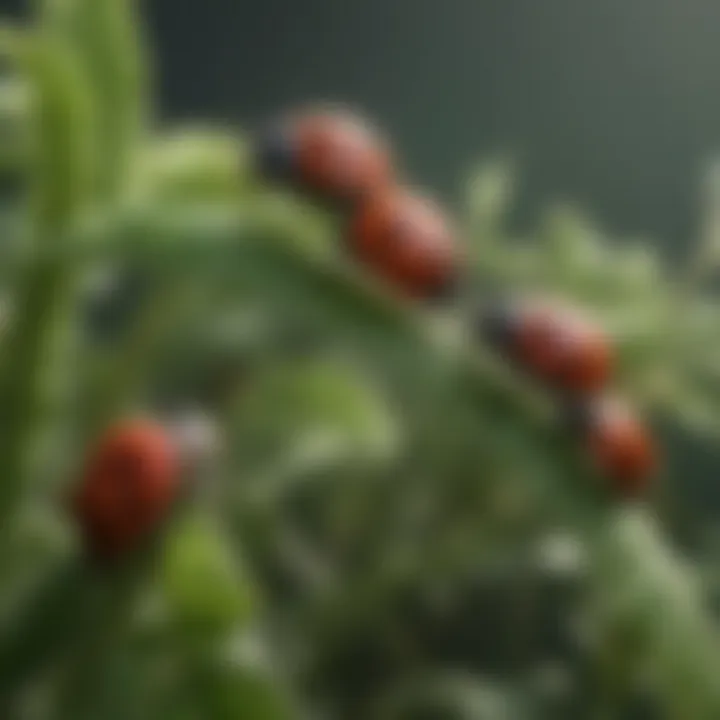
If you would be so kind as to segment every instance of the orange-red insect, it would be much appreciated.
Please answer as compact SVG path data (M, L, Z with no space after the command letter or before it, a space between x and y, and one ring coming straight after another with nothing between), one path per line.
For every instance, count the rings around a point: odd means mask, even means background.
M605 385L610 375L613 363L612 348L603 331L571 309L544 302L525 301L514 305L495 307L483 313L482 324L486 337L520 367L554 389L572 394L586 394L595 392Z
M458 256L454 233L444 213L430 200L400 189L394 189L374 195L358 207L349 227L349 246L354 256L378 275L406 294L414 297L425 298L442 295L452 287L456 279Z
M130 550L154 531L167 515L179 491L181 472L181 460L175 443L171 435L162 425L146 420L130 420L114 426L102 437L87 460L78 489L73 499L74 512L89 551L93 554L104 557L120 555Z
M339 201L355 200L389 183L392 174L389 156L385 143L374 129L362 119L348 112L337 110L319 110L303 112L285 119L260 138L258 148L260 169L267 177L287 182L328 200Z
M573 413L577 429L581 434L595 466L609 481L613 494L626 498L635 498L643 495L657 465L656 449L652 438L645 425L628 404L616 398L604 397L595 399L583 407L575 409Z

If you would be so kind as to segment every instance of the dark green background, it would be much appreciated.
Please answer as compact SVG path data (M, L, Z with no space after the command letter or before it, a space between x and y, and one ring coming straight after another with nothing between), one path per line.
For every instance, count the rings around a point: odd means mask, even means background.
M258 121L280 108L313 99L345 100L376 116L393 137L412 178L447 197L456 197L463 177L474 159L509 151L518 159L524 183L520 214L528 218L542 201L567 198L584 206L610 233L654 236L667 247L678 247L692 238L697 222L698 183L705 162L720 149L720 3L713 0L149 0L143 3L155 47L165 117L219 117L247 123ZM2 12L31 4L20 0L0 0Z
M527 218L542 200L566 198L582 204L612 233L651 235L673 247L691 239L696 224L698 184L704 161L720 147L720 3L707 0L156 0L145 5L157 48L165 111L170 117L204 115L253 122L282 107L315 98L351 101L376 116L392 135L414 180L452 198L474 159L505 150L515 153L523 173L522 213Z

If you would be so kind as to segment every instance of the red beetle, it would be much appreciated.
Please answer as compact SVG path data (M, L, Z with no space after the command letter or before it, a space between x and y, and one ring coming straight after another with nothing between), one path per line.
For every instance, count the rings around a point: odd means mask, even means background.
M270 178L292 183L302 190L308 191L329 200L340 201L356 200L391 181L391 164L385 143L374 129L362 119L346 111L328 109L303 112L285 119L268 131L258 142L259 165L261 172Z
M147 420L130 420L114 426L102 437L87 460L79 487L73 499L74 512L90 552L103 557L116 556L130 550L154 531L167 515L179 492L182 462L172 435L163 425Z
M573 394L588 394L598 391L607 383L613 364L613 354L607 338L602 330L571 309L546 302L525 301L514 305L500 305L484 311L481 322L484 333L488 340L503 351L516 364L554 389Z
M581 407L573 409L572 414L576 429L581 433L594 465L609 480L614 494L626 498L635 498L643 495L657 465L656 449L652 438L644 424L628 404L614 397L600 397Z
M444 213L430 200L401 189L394 189L374 195L358 207L349 227L349 246L354 256L378 275L409 296L421 298L441 296L455 285L458 256L454 233Z

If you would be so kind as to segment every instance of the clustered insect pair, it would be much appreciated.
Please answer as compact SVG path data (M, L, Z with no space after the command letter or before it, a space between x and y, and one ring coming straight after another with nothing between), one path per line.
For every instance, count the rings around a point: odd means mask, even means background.
M425 301L450 298L459 291L462 260L453 225L436 203L409 188L397 177L387 143L367 122L347 112L322 107L290 115L257 136L255 144L256 169L263 179L294 189L330 205L345 217L345 244L352 257L404 296ZM571 309L533 298L490 303L479 308L474 332L509 362L555 394L615 497L642 495L654 466L655 454L645 426L625 403L605 393L613 365L612 349L604 334ZM110 429L87 462L74 507L89 550L105 556L121 554L152 532L168 513L181 488L182 445L167 427L151 421L128 421Z

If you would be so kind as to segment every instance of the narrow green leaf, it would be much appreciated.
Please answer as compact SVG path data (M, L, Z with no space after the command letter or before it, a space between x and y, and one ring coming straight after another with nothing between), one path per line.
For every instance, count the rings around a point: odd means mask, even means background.
M136 0L43 0L41 7L41 21L47 33L75 54L90 88L95 120L91 129L94 157L92 182L94 192L100 200L109 200L126 189L148 118L148 85L146 52L139 34L139 23L136 17Z
M55 263L42 254L27 262L20 275L13 315L6 337L7 347L13 350L5 355L0 380L0 415L3 431L0 437L0 455L3 459L2 482L0 486L0 526L20 492L29 469L29 461L37 438L47 430L49 420L67 399L69 377L72 373L73 323L75 275L66 257ZM17 36L13 49L13 58L32 88L35 98L35 151L33 159L31 187L33 209L31 247L36 249L62 242L82 209L87 195L89 160L86 130L90 121L90 109L86 90L72 57L48 38L39 36Z

